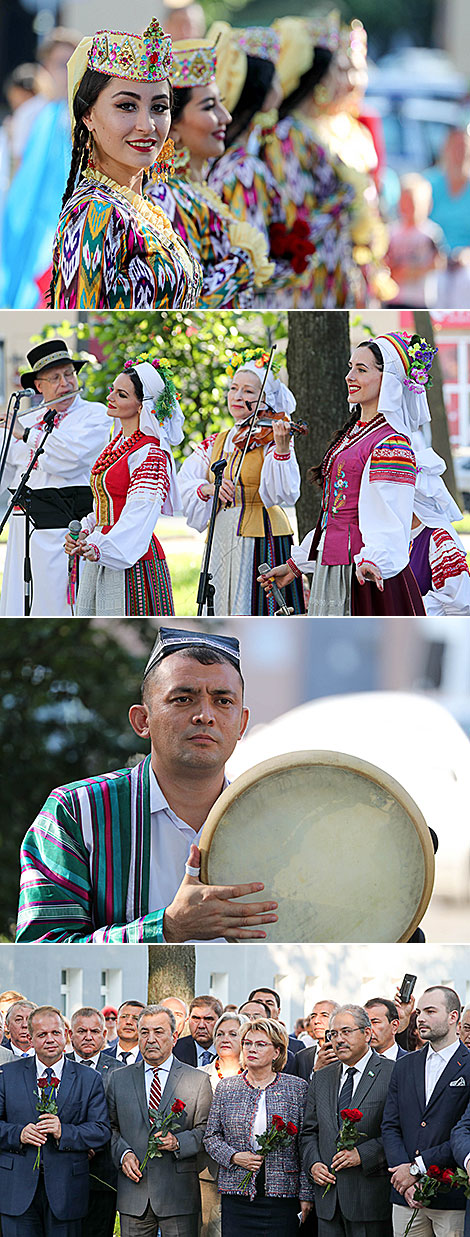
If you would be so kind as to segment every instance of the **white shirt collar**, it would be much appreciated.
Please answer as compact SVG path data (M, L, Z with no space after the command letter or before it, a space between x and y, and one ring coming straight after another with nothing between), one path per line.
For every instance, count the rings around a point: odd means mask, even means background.
M118 1042L116 1053L116 1060L122 1060L121 1051L129 1054L125 1063L128 1064L131 1057L132 1059L131 1063L135 1063L135 1059L139 1052L139 1047L138 1043L131 1049L121 1048Z
M354 1069L361 1075L363 1074L367 1064L372 1056L372 1050L369 1048L364 1056L355 1064ZM342 1073L341 1078L346 1077L349 1065L343 1063L342 1069Z
M25 1055L28 1057L35 1055L33 1047L27 1050L26 1054L24 1054L22 1050L17 1047L10 1041L10 1046L9 1044L10 1049L16 1057L21 1058Z
M172 1052L167 1059L157 1067L154 1067L145 1061L145 1071L148 1072L149 1071L153 1074L155 1068L157 1068L159 1073L162 1072L169 1073L174 1059Z
M151 814L161 811L166 812L175 825L184 830L190 830L194 838L199 836L182 818L178 817L168 803L162 791L151 764L150 767L150 808ZM229 785L227 777L224 777L223 790Z
M454 1042L453 1042L444 1048L437 1051L434 1049L431 1043L428 1044L428 1060L433 1057L439 1057L447 1063L461 1045L461 1041L458 1039Z
M390 1047L380 1054L383 1057L391 1060L396 1061L398 1054L398 1045L396 1042L390 1046Z
M53 1075L60 1081L61 1079L64 1066L65 1056L63 1056L51 1066ZM42 1063L35 1053L35 1059L37 1078L42 1078L45 1074L48 1066Z
M84 1064L88 1066L88 1063L91 1062L94 1068L96 1068L100 1055L100 1051L91 1057L87 1059L82 1058L74 1049L73 1054L75 1062L80 1064Z

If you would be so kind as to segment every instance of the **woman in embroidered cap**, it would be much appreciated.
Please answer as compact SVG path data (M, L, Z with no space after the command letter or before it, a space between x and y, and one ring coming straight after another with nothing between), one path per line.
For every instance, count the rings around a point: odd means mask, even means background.
M358 614L367 615L423 615L425 611L419 589L409 563L411 528L416 478L416 462L411 442L412 436L430 417L425 391L434 352L424 340L394 333L361 343L352 353L346 379L352 415L332 440L320 465L311 470L311 479L322 487L322 507L316 529L308 533L300 547L294 547L289 561L271 573L281 587L303 572L314 572L308 613L321 616ZM269 590L266 578L261 586Z
M173 62L170 76L173 92L171 137L175 144L174 171L170 171L167 182L150 182L147 191L152 200L159 203L179 234L203 267L203 284L200 300L201 307L214 308L249 307L253 300L253 289L261 287L270 280L275 265L268 262L266 240L258 229L239 221L206 182L209 161L223 154L226 130L231 117L222 101L215 78L216 50L209 40L187 40L173 44Z
M141 358L134 363L128 362L113 383L108 400L108 415L115 418L118 432L93 465L91 479L95 502L94 511L83 519L78 543L68 534L64 543L67 554L81 557L77 612L78 616L101 615L169 615L174 613L171 582L163 550L154 533L159 513L171 514L181 506L171 448L182 440L183 417L171 376L163 362Z
M178 477L184 510L189 524L202 532L208 525L214 488L211 465L225 456L227 463L220 493L221 501L216 520L210 568L215 588L215 614L274 614L275 605L257 584L258 566L266 561L271 565L282 562L287 548L289 554L292 543L292 530L283 506L293 506L300 494L300 474L289 430L289 418L297 406L293 393L270 371L263 396L267 406L286 418L273 423L273 438L267 445L259 445L255 438L245 457L239 479L237 472L243 448L234 441L239 423L247 418L253 410L266 372L267 354L261 349L248 349L242 354L235 354L227 371L231 379L228 395L228 409L235 423L231 429L212 434L207 440L194 446L193 454L185 460ZM295 580L287 595L287 602L297 614L304 611L301 583Z
M159 206L142 196L143 172L151 166L155 175L164 174L172 150L167 141L170 125L170 88L171 42L154 18L141 36L103 30L81 42L68 63L69 99L73 133L72 161L54 244L51 305L62 308L185 308L197 305L201 279L200 267Z

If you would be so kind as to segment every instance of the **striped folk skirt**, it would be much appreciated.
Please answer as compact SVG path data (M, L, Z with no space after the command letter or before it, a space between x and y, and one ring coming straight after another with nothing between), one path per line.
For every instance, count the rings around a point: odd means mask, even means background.
M84 559L80 565L80 578L76 613L78 617L159 616L175 615L170 575L163 549L153 534L147 557L139 560L134 566L123 571L118 571Z

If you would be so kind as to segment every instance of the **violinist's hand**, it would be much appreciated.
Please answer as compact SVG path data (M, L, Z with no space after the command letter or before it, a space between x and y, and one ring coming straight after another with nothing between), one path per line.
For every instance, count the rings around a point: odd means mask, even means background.
M229 505L233 502L235 494L235 486L232 480L224 477L222 481L219 493L221 503L224 505Z
M289 427L290 423L287 417L285 420L274 420L272 423L275 450L277 454L286 455L290 455L290 434Z
M378 567L373 563L363 560L361 564L356 563L356 574L359 585L363 585L367 581L375 583L379 590L379 591L383 592L384 588L382 575Z
M81 530L77 539L73 538L68 531L65 537L64 548L67 554L72 557L78 554L81 556L83 552L83 544L86 540L87 534L85 530Z
M294 574L287 564L283 564L276 567L272 568L268 574L258 576L257 580L261 585L269 597L271 594L271 586L270 582L273 578L278 587L282 588L289 584L294 578Z
M261 893L265 886L259 882L227 886L204 885L197 876L185 874L172 902L164 911L163 931L166 943L179 943L190 940L210 940L222 936L227 940L266 939L266 932L257 926L277 921L277 901L262 901L251 903L245 903L238 901L252 893ZM187 864L194 869L200 866L200 850L192 843Z

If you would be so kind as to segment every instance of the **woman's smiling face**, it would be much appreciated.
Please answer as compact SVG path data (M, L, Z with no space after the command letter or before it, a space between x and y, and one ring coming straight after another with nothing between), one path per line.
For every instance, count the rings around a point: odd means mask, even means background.
M121 184L129 174L134 175L151 166L157 157L168 135L171 122L169 84L167 80L157 83L128 81L123 79L111 78L85 116L83 120L93 137L95 163L98 168Z
M175 143L187 148L193 156L201 160L216 158L224 153L226 129L231 117L220 98L218 87L214 81L205 86L197 86L192 88L190 97L183 110L180 117L172 126L172 133Z

